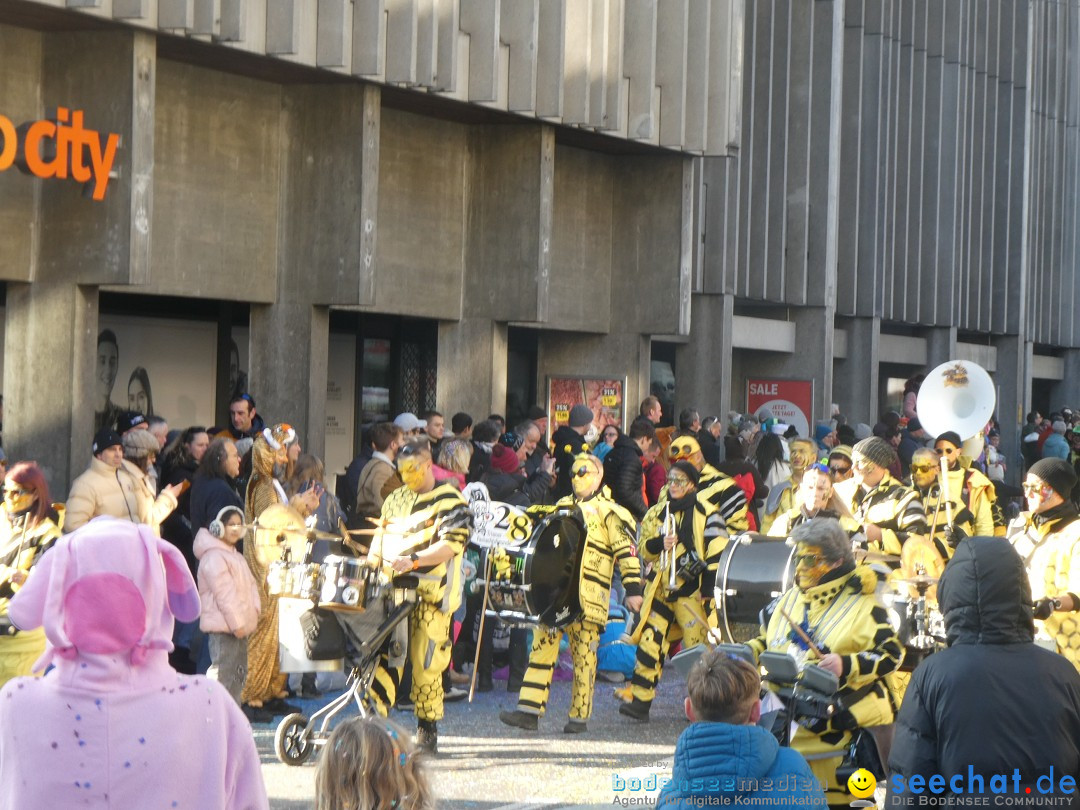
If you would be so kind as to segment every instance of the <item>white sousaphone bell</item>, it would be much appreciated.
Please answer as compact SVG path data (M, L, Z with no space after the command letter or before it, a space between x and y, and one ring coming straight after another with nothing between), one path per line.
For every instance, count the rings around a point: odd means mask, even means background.
M964 442L962 454L976 459L983 451L983 429L992 417L996 403L996 390L992 378L981 366L967 360L951 360L936 367L928 373L920 388L917 399L917 410L920 423L930 436L935 437L947 431L955 431Z

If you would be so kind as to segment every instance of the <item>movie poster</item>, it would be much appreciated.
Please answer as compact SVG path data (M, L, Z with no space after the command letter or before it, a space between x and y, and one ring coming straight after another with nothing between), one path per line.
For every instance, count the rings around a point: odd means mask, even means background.
M593 413L593 423L599 431L611 423L625 431L625 378L620 379L570 376L550 376L548 380L548 397L547 408L550 434L562 426L568 424L570 411L574 405L585 404Z

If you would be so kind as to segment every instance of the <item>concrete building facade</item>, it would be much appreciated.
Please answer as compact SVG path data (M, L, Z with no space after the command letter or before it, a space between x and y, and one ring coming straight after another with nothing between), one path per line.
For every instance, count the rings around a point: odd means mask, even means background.
M0 6L0 275L5 284L3 385L8 455L39 458L59 492L85 464L102 393L99 342L103 329L147 319L120 347L121 363L155 344L153 373L185 380L162 412L173 420L221 421L229 394L243 377L266 417L298 424L307 449L326 456L331 472L354 453L360 423L402 410L515 412L544 399L546 379L566 374L623 379L627 416L651 389L671 394L664 405L719 413L745 407L748 379L762 377L812 380L814 417L822 418L834 402L857 421L872 421L889 394L888 382L953 357L974 358L995 375L1001 419L1008 425L1033 403L1080 402L1076 275L1079 0L38 0L5 0ZM53 121L58 133L42 137L37 121Z

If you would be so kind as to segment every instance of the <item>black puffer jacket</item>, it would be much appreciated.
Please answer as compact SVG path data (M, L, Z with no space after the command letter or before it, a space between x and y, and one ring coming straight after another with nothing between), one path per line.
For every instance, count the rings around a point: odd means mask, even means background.
M643 519L647 510L643 494L644 475L642 463L642 453L636 442L624 434L620 434L616 440L611 451L605 456L603 464L604 468L603 482L610 490L614 501L630 511L638 522Z
M993 774L1006 774L1009 793L1014 792L1013 769L1020 771L1020 796L1027 796L1025 786L1042 798L1035 781L1053 768L1055 783L1064 775L1080 775L1080 675L1065 658L1034 645L1029 581L1019 555L1004 538L978 537L963 540L945 570L937 590L950 648L928 657L914 672L899 714L889 763L893 774L886 806L917 804L918 798L909 790L895 791L894 779L901 777L905 788L911 775L944 775L948 791L951 776L962 773L962 789L967 792L968 768L985 777L986 793Z
M573 494L572 481L573 457L589 448L583 436L574 429L564 425L553 434L551 441L557 474L556 484L552 493L553 501Z

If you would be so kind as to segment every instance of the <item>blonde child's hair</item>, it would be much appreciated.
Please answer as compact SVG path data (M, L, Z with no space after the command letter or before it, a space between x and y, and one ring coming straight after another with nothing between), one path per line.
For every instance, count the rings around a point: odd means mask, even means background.
M343 722L335 728L321 753L316 776L316 810L433 810L434 800L430 785L416 749L408 733L394 722L375 716L364 718L353 718Z

